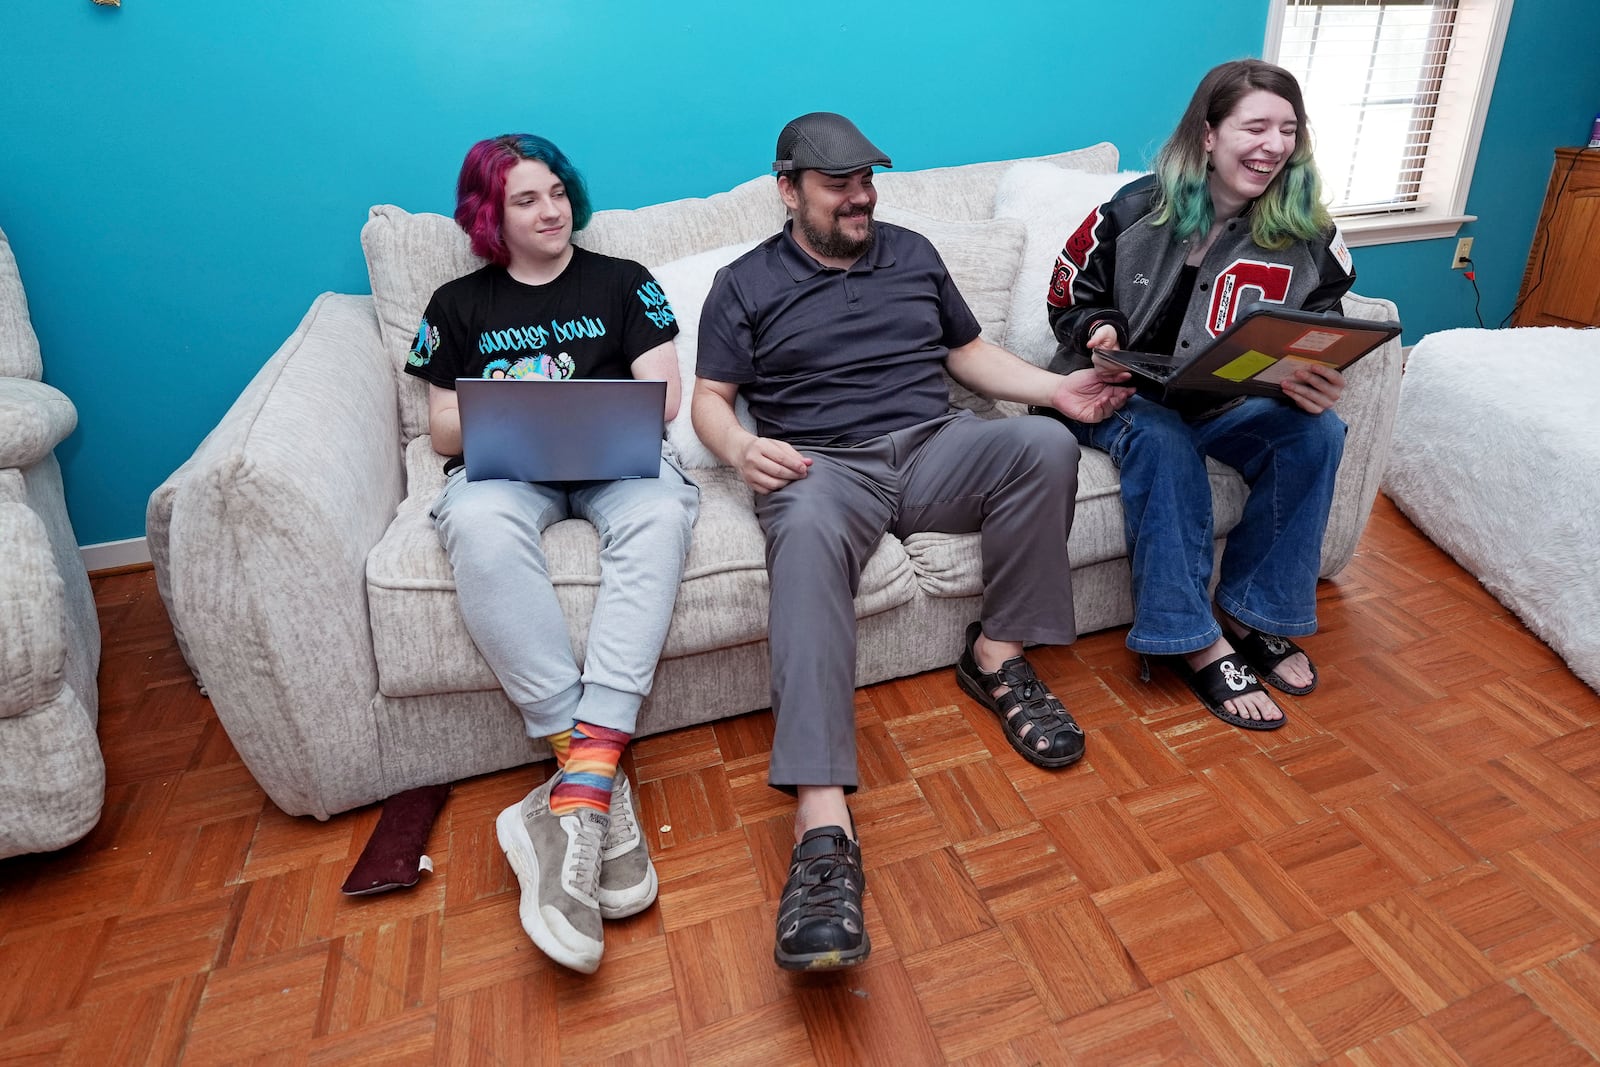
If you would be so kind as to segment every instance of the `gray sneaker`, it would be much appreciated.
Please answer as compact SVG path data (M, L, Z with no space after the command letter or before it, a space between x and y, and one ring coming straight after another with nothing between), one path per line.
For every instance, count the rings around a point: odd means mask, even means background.
M600 915L605 919L621 919L637 914L650 906L657 897L658 881L639 823L633 791L627 778L619 769L613 782L610 825L603 845L598 897Z
M607 816L587 808L559 817L549 810L550 793L560 776L559 772L520 802L503 810L496 820L497 838L518 878L521 887L520 920L530 939L553 960L578 972L594 973L603 953L603 932L597 897L602 847L610 821Z

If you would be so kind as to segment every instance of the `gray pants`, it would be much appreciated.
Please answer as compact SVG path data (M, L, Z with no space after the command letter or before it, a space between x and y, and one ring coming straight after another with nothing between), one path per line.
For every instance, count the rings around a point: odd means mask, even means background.
M1071 434L1056 421L1036 416L983 420L962 411L849 447L800 448L813 462L806 476L756 499L756 512L766 536L771 595L769 623L775 736L768 783L788 792L801 785L838 785L852 791L858 784L853 697L856 659L856 619L853 603L862 568L886 530L902 538L920 531L981 532L984 599L981 615L985 634L994 640L1067 644L1076 638L1066 543L1075 508L1079 449Z
M522 715L529 737L547 737L581 721L633 734L640 704L649 691L669 625L699 503L699 490L665 459L658 478L588 483L542 484L500 480L468 482L462 469L451 475L432 512L454 572L462 614L471 638ZM551 523L574 516L594 524L600 539L600 582L581 674L569 640L567 626L548 573L540 535Z

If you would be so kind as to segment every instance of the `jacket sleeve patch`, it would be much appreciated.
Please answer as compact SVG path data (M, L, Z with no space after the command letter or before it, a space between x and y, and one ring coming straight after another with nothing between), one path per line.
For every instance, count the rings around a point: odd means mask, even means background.
M1353 274L1353 258L1340 230L1336 225L1329 246L1329 251L1347 274Z
M1056 260L1048 295L1049 305L1057 307L1070 307L1073 303L1072 285L1078 273L1087 265L1089 258L1098 246L1099 242L1096 232L1101 221L1100 209L1096 207L1068 239Z

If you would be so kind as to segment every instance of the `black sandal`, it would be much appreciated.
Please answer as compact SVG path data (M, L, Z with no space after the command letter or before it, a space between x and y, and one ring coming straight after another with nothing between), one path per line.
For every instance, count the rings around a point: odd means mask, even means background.
M1182 656L1160 657L1184 682L1210 713L1229 725L1248 730L1266 731L1279 729L1287 723L1287 716L1272 720L1251 719L1228 711L1224 702L1250 693L1266 693L1248 662L1234 652L1197 669L1190 668Z
M1036 675L1024 657L1020 655L1006 661L993 673L984 672L977 666L974 645L983 628L979 621L971 624L966 633L966 645L956 670L957 682L965 692L1000 718L1008 741L1015 751L1036 765L1048 769L1064 767L1081 759L1085 751L1084 733L1062 703ZM1002 685L1010 690L996 697L992 691ZM1042 738L1047 742L1043 749L1036 747L1036 741Z
M1239 654L1254 670L1261 679L1284 693L1295 696L1305 696L1315 689L1319 680L1315 666L1307 654L1306 659L1312 675L1312 682L1305 686L1291 686L1277 674L1276 667L1286 659L1296 654L1305 655L1304 650L1289 638L1267 634L1252 629L1244 636L1229 635L1229 639Z

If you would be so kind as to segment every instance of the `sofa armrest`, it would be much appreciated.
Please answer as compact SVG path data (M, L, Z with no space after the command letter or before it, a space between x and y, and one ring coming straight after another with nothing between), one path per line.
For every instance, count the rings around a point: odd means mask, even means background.
M0 377L0 469L24 469L34 466L72 432L77 424L77 414L72 402L60 391L42 382L17 377Z
M404 472L393 371L382 348L371 298L325 293L192 456L152 497L148 512L152 555L173 622L233 744L271 799L286 812L321 817L383 794L372 705L377 679L366 601L364 564L403 498Z
M1398 402L1403 355L1398 335L1348 369L1347 389L1335 408L1348 427L1343 458L1337 477L1334 497L1322 551L1320 577L1328 578L1340 572L1352 559L1367 521L1389 459ZM1392 302L1349 293L1344 299L1344 314L1354 318L1374 320L1398 320L1398 311Z

